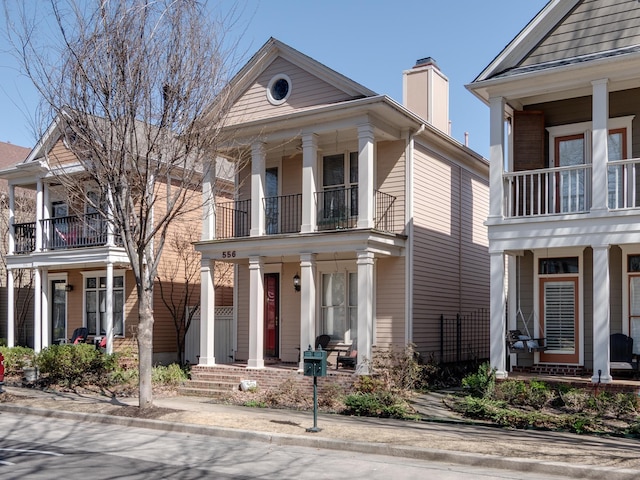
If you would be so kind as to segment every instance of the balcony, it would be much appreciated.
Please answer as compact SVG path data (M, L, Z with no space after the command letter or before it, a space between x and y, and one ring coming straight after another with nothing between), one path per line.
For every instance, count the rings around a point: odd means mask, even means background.
M43 235L41 246L43 250L60 250L93 247L106 245L108 240L107 222L98 214L75 215L41 220ZM36 222L14 224L15 245L14 254L26 254L36 250ZM122 245L121 239L117 235L114 242L118 245Z
M626 210L640 207L639 187L640 183L640 158L607 162L607 185L592 185L592 164L505 173L503 176L505 200L505 218L537 217L564 214L583 214L591 211L592 188L606 188L609 210Z
M316 193L315 198L317 209L317 231L330 231L356 228L358 217L358 187L331 189ZM301 231L302 217L302 194L297 194L273 197L267 197L263 199L263 210L265 218L265 235L298 233ZM249 236L251 225L251 200L242 200L216 204L216 239L239 238ZM395 232L395 213L396 197L376 190L375 195L375 208L374 229L386 232Z

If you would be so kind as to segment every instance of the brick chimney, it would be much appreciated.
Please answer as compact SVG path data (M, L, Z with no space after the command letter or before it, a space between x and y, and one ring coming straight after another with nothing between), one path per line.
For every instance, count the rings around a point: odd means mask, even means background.
M449 94L448 79L440 70L432 56L417 60L413 68L403 72L403 105L426 120L430 124L444 132L450 135L449 116Z

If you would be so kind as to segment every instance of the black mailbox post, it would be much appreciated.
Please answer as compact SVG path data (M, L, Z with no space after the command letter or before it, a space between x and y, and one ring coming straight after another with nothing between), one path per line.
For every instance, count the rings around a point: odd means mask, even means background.
M308 350L303 352L303 367L305 376L313 376L314 378L313 388L314 410L314 424L312 428L307 428L306 432L319 432L320 430L317 426L317 376L326 376L327 368L327 352L321 348L317 350L311 350L311 346L309 346Z

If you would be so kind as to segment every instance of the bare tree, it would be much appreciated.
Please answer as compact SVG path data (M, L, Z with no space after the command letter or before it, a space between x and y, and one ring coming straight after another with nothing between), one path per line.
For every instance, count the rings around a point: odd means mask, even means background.
M194 0L97 0L90 2L75 0L50 0L47 12L43 3L15 2L5 10L10 23L12 42L27 74L42 96L44 110L66 138L66 144L78 160L76 164L65 163L54 157L48 157L49 166L71 198L91 205L121 237L135 277L138 300L139 403L141 408L153 405L151 381L154 319L152 305L154 283L170 223L201 205L201 183L207 175L218 144L227 106L227 85L235 47L225 39L237 13L232 11L216 22L202 3ZM43 29L56 35L56 39L38 37L35 33L43 30L37 23L49 18L52 24ZM100 192L97 202L86 196L85 184L90 184Z

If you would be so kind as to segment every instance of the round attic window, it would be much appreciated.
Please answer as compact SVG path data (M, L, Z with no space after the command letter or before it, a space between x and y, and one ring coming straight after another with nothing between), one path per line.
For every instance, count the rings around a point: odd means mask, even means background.
M290 78L284 74L279 74L274 76L269 83L267 90L267 97L270 103L274 105L281 105L287 100L291 92L292 86Z

